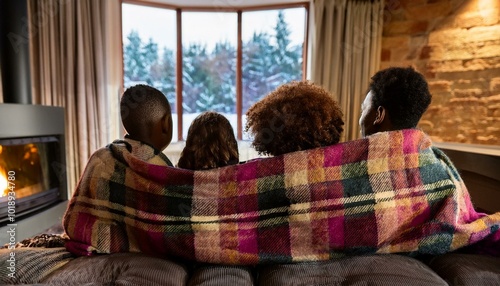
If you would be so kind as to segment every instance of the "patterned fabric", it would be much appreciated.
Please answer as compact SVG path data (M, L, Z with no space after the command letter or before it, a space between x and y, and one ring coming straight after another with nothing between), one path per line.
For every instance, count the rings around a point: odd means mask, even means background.
M60 247L64 247L67 237L63 234L47 234L43 233L21 241L15 244L13 248L36 247L53 248ZM5 244L2 248L3 249L11 247L12 248L9 244Z
M0 249L0 285L23 284L30 284L39 283L53 272L61 268L76 258L63 247L48 248L42 247L21 247L23 248L7 249ZM11 261L13 256L15 258L13 264Z
M468 192L457 171L447 157L439 150L431 146L431 140L421 131L411 129L375 134L367 138L326 147L291 153L271 158L257 159L238 165L203 171L193 171L169 167L156 161L151 147L129 140L113 144L96 152L91 158L71 200L64 218L64 227L71 240L66 243L67 250L79 255L90 255L94 253L141 252L162 256L209 263L244 265L328 260L346 255L380 253L428 254L432 255L444 253L479 242L488 241L489 253L497 255L500 249L500 213L485 215L474 210Z

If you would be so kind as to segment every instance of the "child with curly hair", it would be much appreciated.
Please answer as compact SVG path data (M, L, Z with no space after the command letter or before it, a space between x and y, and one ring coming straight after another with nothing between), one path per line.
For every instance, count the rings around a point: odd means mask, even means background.
M201 114L194 120L189 128L186 143L179 160L177 166L181 168L195 170L205 170L239 163L238 145L230 122L222 115L216 112L210 111Z
M276 156L291 152L316 148L335 144L339 142L343 131L343 114L338 104L327 90L309 81L297 81L282 85L247 110L247 121L245 130L254 136L252 145L259 154Z

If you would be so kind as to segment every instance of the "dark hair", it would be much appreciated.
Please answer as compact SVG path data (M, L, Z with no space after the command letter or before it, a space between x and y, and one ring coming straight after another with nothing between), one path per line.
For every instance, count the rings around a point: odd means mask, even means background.
M388 112L389 117L394 127L398 129L415 128L423 114L427 109L431 102L432 97L429 91L427 82L423 76L411 67L404 68L402 67L392 67L377 72L371 79L370 89L372 92L372 97L373 109L379 106L383 106Z
M150 86L140 84L128 88L122 96L120 103L120 110L123 126L129 134L133 135L141 133L143 129L162 119L165 114L171 114L170 105L164 94L157 89Z
M254 136L252 145L259 154L271 155L275 156L291 152L335 144L339 142L343 127L342 112L338 104L330 93L323 88L308 81L294 82L282 85L255 104L247 112L247 121L245 130Z
M209 169L235 164L237 164L239 160L238 145L230 122L222 115L216 112L211 111L203 113L196 117L189 127L186 143L177 165L181 168L194 170Z

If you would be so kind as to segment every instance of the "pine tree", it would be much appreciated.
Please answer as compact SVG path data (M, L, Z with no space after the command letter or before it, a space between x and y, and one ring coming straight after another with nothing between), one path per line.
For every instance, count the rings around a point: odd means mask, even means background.
M146 73L143 79L144 80L149 84L154 86L153 82L154 82L152 77L151 76L155 65L158 65L158 45L150 38L147 44L144 45L141 50L143 62L144 68L145 66Z
M285 20L284 15L282 10L281 9L278 13L278 17L276 27L275 25L276 40L277 46L275 51L277 56L278 54L279 56L277 59L278 64L279 63L283 62L283 59L287 57L288 53L287 52L289 47L290 41L289 36L290 38L290 32L287 24Z
M243 86L243 110L247 110L247 109L270 91L270 87L268 84L268 79L272 74L271 67L272 53L273 49L270 43L270 36L266 33L261 32L259 33L254 33L252 37L243 47L243 76L242 80Z
M159 69L159 79L154 81L159 83L159 89L166 95L168 100L171 105L172 110L175 110L176 88L176 69L173 51L166 48L164 48L163 51L161 63L158 65Z
M216 44L214 50L211 55L211 63L210 67L211 81L211 87L215 100L212 109L216 111L230 113L236 113L236 91L235 87L236 83L236 49L229 42L221 42Z
M125 87L140 83L145 83L159 89L167 98L170 103L173 111L175 104L175 88L176 84L175 71L175 63L172 51L166 48L163 49L163 53L161 61L159 60L158 45L150 38L147 43L143 43L139 35L136 31L132 30L127 37L128 42L124 47L124 73Z
M183 108L186 113L196 113L208 110L230 113L234 113L236 105L236 49L229 42L218 42L212 51L208 52L206 46L201 44L191 44L183 49ZM262 32L254 33L252 38L243 45L243 108L244 112L253 104L280 85L293 80L300 80L302 76L302 45L292 46L290 38L290 30L283 11L279 11L273 35ZM176 63L173 51L164 47L160 60L158 50L158 45L150 38L147 43L143 43L137 31L131 31L127 37L128 42L124 47L124 69L125 85L141 82L145 82L161 90L167 97L173 108L175 101L176 80L175 67Z
M144 64L142 51L142 41L137 31L132 30L127 37L129 43L124 46L124 72L125 82L134 81L141 81L146 76L147 72Z
M292 47L290 44L290 31L284 17L283 9L278 12L277 23L275 27L276 46L274 47L273 58L273 72L275 75L275 80L273 85L279 86L278 85L295 80L300 80L302 76L302 59L301 54L302 48Z
M192 113L204 111L204 104L210 104L210 93L207 84L209 77L205 64L208 58L206 50L206 46L199 44L190 44L190 47L184 49L183 56L184 54L183 63L183 108L187 113Z
M295 80L301 80L302 76L302 48L300 45L292 46L290 38L291 33L282 10L279 10L276 23L274 30L273 37L265 33L254 33L253 38L244 45L243 54L244 61L243 70L243 110L247 110L251 105L259 100L280 85Z

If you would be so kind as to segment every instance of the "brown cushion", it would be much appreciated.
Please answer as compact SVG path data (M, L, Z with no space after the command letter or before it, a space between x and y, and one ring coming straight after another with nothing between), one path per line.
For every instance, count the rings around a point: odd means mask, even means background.
M371 255L346 258L332 261L317 263L306 263L283 265L269 266L260 270L259 275L259 285L263 286L294 285L376 285L384 286L389 285L449 285L423 263L415 259L408 257L396 255Z
M252 271L251 267L208 265L196 267L188 283L188 286L215 286L226 285L249 286L254 286L254 280L252 275Z
M183 265L166 260L138 253L115 253L117 254L104 255L89 257L80 257L73 260L44 279L42 283L49 283L55 285L81 285L89 283L100 285L186 285L188 273L186 269Z
M434 258L429 262L429 266L439 275L451 285L500 285L500 258L483 255L467 254L449 253Z
M74 260L74 256L63 247L53 248L29 247L22 247L24 248L6 249L0 249L0 285L13 284L31 284L38 283L53 272ZM15 259L10 258L12 254ZM11 271L15 271L14 275Z

